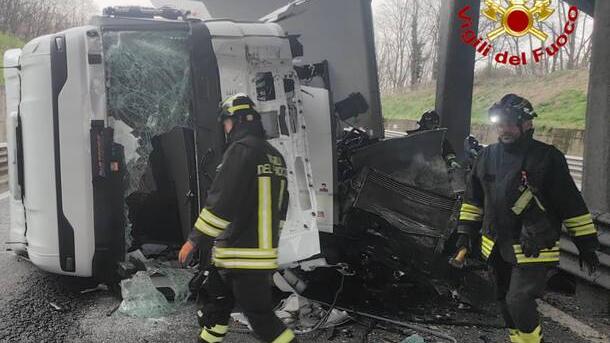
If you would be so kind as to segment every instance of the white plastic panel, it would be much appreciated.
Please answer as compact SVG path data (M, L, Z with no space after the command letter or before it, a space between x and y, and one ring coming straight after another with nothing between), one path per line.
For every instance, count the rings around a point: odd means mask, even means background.
M256 102L258 111L264 116L272 116L273 120L278 120L283 107L286 115L291 107L297 124L293 125L295 132L291 130L289 135L281 135L269 141L282 153L287 163L289 172L289 182L288 189L291 195L287 220L281 235L279 247L279 263L283 265L302 260L320 253L319 233L316 217L318 205L314 190L313 174L309 157L308 142L300 88L292 67L290 47L280 27L276 25L250 24L238 24L226 21L222 22L208 22L213 38L213 44L219 65L222 95L223 99L238 92L246 93ZM259 101L257 97L256 76L261 73L272 73L276 98ZM295 82L295 91L287 95L284 90L284 79L289 79ZM241 32L241 37L236 37L236 32Z
M59 96L59 113L60 161L62 184L63 211L74 230L76 275L83 276L91 276L93 255L95 251L93 212L93 192L91 162L91 154L90 133L92 114L93 115L90 91L89 70L86 32L95 27L80 27L63 32L66 36L68 75L67 81ZM100 104L96 102L99 110Z
M63 212L74 230L75 260L75 273L62 272L59 259L55 167L54 136L53 127L51 65L50 52L51 36L41 37L27 44L24 48L21 60L22 70L22 92L21 113L23 128L25 195L25 208L27 223L27 237L29 257L34 264L44 270L56 273L87 277L92 275L92 261L95 248L93 221L93 209L90 143L89 131L91 118L101 114L103 107L97 102L96 109L92 108L90 89L94 85L90 83L87 55L86 31L94 27L82 27L65 31L68 69L66 83L59 96L59 138Z
M21 116L23 128L24 176L25 190L24 200L26 216L28 227L27 236L29 257L34 264L45 270L56 273L60 272L57 221L54 163L53 135L52 94L51 86L50 36L46 36L34 40L25 46L20 60L22 80Z
M322 232L333 233L334 204L333 159L332 123L329 102L329 92L325 89L302 86L302 96L309 148L311 155L316 157L311 159L311 165L313 172L314 187L318 206L317 213L318 228Z

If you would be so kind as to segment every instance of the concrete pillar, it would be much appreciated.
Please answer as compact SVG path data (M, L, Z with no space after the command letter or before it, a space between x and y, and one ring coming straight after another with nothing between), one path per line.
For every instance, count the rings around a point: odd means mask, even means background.
M610 1L602 0L597 0L595 10L592 58L591 62L585 137L584 168L583 190L586 201L592 211L610 212L610 83L610 40Z
M441 11L441 35L439 57L439 69L436 94L436 108L441 116L441 122L443 126L449 129L448 137L459 157L463 157L463 140L470 132L475 56L476 51L474 47L464 44L461 39L462 30L461 28L462 22L457 15L466 5L471 7L467 13L472 19L472 28L478 34L481 0L443 0Z

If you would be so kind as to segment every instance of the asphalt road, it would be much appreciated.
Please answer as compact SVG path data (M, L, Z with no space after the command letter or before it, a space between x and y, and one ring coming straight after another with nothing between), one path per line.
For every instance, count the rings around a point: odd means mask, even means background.
M88 282L48 274L40 271L29 262L5 250L10 247L4 243L8 237L8 201L0 199L0 342L118 342L122 343L141 342L195 342L198 328L195 316L196 309L193 302L183 306L173 314L161 319L140 319L127 317L117 312L110 314L121 302L117 296L105 290L82 295L79 291L92 285ZM554 310L543 321L546 342L568 342L572 343L609 342L605 339L581 338L591 333L587 328L610 337L610 320L607 315L592 316L578 306L572 297L550 293L545 300L554 305L553 309L563 310L569 318L560 318ZM301 342L400 342L413 332L409 330L399 330L395 327L381 324L374 328L371 322L361 318L358 323L349 324L333 330L321 330L299 338ZM455 337L459 343L487 343L508 342L503 329L474 326L454 326L440 325L432 328ZM490 324L501 324L500 318L492 311L481 314L466 312L456 314L461 321L480 322ZM258 342L249 334L230 333L224 342L235 343ZM427 342L444 342L427 335L423 335Z

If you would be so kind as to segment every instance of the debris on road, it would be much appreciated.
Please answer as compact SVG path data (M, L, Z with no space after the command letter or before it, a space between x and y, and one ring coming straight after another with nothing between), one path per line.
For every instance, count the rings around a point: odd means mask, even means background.
M99 291L108 291L109 289L107 285L103 284L99 284L94 288L86 289L81 291L80 294L87 294Z
M163 294L156 288L147 272L140 271L134 275L131 279L121 281L121 292L123 300L120 306L119 311L125 315L143 318L157 318L168 314L171 311L169 303Z
M326 310L320 305L296 294L292 294L281 302L278 309L276 311L276 315L288 326L301 333L338 326L346 323L352 321L347 312L333 308Z
M65 312L68 310L60 306L53 302L50 302L49 304L53 309L54 310L58 312Z
M146 270L137 272L131 278L121 281L121 292L123 299L119 309L121 313L131 316L145 318L158 318L166 315L187 302L190 295L189 282L193 275L189 270L176 268L163 264L157 263L153 260L146 260L145 266Z
M414 334L404 339L401 343L425 343L425 342L424 338L416 334Z

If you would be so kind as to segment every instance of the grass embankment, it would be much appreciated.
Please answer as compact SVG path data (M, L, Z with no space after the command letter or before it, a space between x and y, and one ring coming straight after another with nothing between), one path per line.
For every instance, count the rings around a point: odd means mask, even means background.
M531 100L539 116L535 125L540 128L557 128L584 129L587 98L587 89L589 74L588 70L577 70L556 72L542 77L516 77L488 78L476 77L473 100L472 122L478 124L488 123L486 110L506 93L515 93ZM417 120L425 110L434 107L435 97L435 89L433 84L416 90L400 92L382 97L383 112L385 119L404 119Z
M0 67L3 67L4 55L5 51L10 49L23 47L24 43L18 38L12 35L6 33L0 32ZM4 73L0 69L0 85L4 85Z

